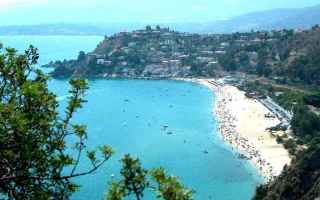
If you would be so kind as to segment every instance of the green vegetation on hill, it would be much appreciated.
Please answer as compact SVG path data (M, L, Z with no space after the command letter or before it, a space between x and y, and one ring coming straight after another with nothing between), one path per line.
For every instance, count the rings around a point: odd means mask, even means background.
M291 122L292 128L293 133L298 137L302 139L306 144L311 143L315 140L316 140L320 139L320 117L314 113L310 111L309 110L305 105L299 105L294 108L294 116Z
M271 182L257 188L256 194L253 200L272 200L276 199L287 200L313 200L320 196L320 189L319 185L320 181L320 116L317 110L320 107L318 103L319 92L315 91L305 90L299 89L285 85L281 85L269 83L264 84L259 81L255 81L244 84L243 89L249 92L252 91L256 91L262 94L272 97L275 101L288 110L292 110L293 116L291 123L292 134L290 138L286 135L277 137L277 142L282 143L292 156L294 158L291 165L285 167L281 175L277 177Z
M75 60L51 63L47 66L54 66L56 70L52 73L54 77L76 76L107 77L156 77L160 78L171 77L189 77L193 75L200 76L210 76L214 75L214 70L217 65L217 58L213 56L213 52L212 45L206 45L215 41L214 38L210 38L195 34L178 33L165 28L158 27L152 30L150 26L143 30L135 31L130 33L124 32L106 38L97 47L93 52L84 55Z
M277 77L278 82L294 84L300 83L314 85L318 85L320 80L320 62L319 58L320 48L320 28L316 26L309 30L302 31L296 30L288 30L261 32L240 33L226 34L213 34L205 35L182 33L171 31L167 28L160 28L159 26L153 29L149 25L145 30L141 30L130 32L124 32L105 38L97 47L93 52L85 54L83 51L77 60L51 62L48 66L56 67L53 73L53 77L78 76L107 77L130 77L135 78L139 77L152 78L185 77L212 77L220 74L226 71L228 72L239 71L260 76L271 77Z
M319 140L313 144L306 150L298 154L295 159L290 166L286 167L280 176L270 183L257 188L256 194L253 200L314 200L320 197L320 149Z

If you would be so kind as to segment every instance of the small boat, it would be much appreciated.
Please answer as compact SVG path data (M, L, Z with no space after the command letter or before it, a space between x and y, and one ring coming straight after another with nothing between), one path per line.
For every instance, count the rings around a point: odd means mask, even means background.
M165 130L170 126L167 125L163 125L163 129Z

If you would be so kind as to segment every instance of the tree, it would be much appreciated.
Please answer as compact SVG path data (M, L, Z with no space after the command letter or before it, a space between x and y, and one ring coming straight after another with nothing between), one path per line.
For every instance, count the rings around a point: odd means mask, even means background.
M309 135L313 137L318 136L320 136L320 117L310 111L309 110L307 106L298 104L299 105L295 105L293 118L291 122L292 129L295 135L303 139L305 137Z
M154 169L150 172L151 176L156 183L157 185L156 190L159 194L158 197L167 200L190 200L192 199L193 191L185 188L178 180L178 178L173 176L168 176L163 168L157 168L159 169Z
M80 51L78 57L78 59L77 60L81 62L85 60L86 56L86 55L84 51Z
M70 79L70 97L64 115L57 111L59 105L56 99L56 95L49 91L47 83L48 77L39 70L33 67L37 62L39 55L36 48L32 46L22 55L18 55L16 50L8 48L4 50L0 43L0 197L12 200L29 200L36 199L47 200L51 199L64 200L69 199L72 193L80 187L73 182L73 178L86 175L92 173L109 160L113 153L112 147L102 146L94 150L89 150L85 143L88 137L85 125L72 123L72 119L77 110L86 102L84 98L88 87L86 80L76 79ZM126 156L122 159L124 167L120 172L125 181L120 184L116 183L111 184L109 189L111 200L120 200L125 195L134 194L140 200L143 196L143 191L149 186L146 179L147 171L142 168L139 161ZM79 171L78 166L82 159L84 153L91 164L86 171ZM175 184L169 187L176 188ZM72 143L69 141L77 141Z
M180 183L176 177L172 176L168 176L163 168L151 169L150 171L143 169L139 160L133 158L129 155L125 155L125 157L121 160L122 164L121 174L122 176L122 180L112 183L108 193L105 200L121 200L126 197L130 197L134 196L136 200L140 200L144 195L145 190L149 189L156 192L158 198L166 200L191 200L193 192L191 190L187 189Z
M238 65L236 61L234 59L234 54L232 53L227 53L227 54L222 56L219 58L219 62L223 68L224 70L229 71L236 71L238 69Z
M271 69L269 69L269 67L267 63L268 55L268 53L266 49L262 49L258 51L259 60L257 64L257 68L256 70L259 76L266 76L266 77L270 75L271 71Z
M87 88L87 83L83 80L70 80L71 87L69 101L63 118L57 113L58 103L55 95L48 90L47 83L48 77L43 74L40 70L33 68L39 57L37 49L31 46L25 53L25 55L17 55L16 50L12 49L0 50L0 159L0 193L6 195L8 199L67 199L71 193L75 191L77 187L70 179L91 173L96 170L109 159L113 152L110 147L104 146L100 148L101 157L97 157L95 151L88 151L85 145L87 139L86 126L77 124L70 123L76 111L85 103L84 96ZM78 172L78 166L81 156L87 151L87 158L91 161L91 168L83 172ZM75 157L66 153L70 145L75 149ZM77 138L75 143L67 145L66 139L70 137Z
M117 185L122 186L124 193L124 195L129 196L133 194L137 200L141 200L144 195L143 196L143 192L148 185L147 181L146 180L147 170L143 169L138 159L134 159L129 156L130 155L125 155L123 159L121 160L123 165L123 167L120 172L123 178L123 180Z
M152 32L152 27L149 25L146 26L146 31L150 32L151 30Z

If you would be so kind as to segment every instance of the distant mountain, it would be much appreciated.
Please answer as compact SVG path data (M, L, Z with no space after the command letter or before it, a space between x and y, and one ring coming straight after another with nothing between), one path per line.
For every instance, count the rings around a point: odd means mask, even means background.
M118 32L125 31L129 31L145 26L138 24L68 24L62 23L60 24L45 24L35 25L13 26L0 26L0 35L110 35Z
M320 24L320 5L317 6L297 9L279 9L261 12L258 12L236 17L229 20L218 21L210 23L202 24L202 26L198 26L198 31L201 32L227 33L230 32L245 32L253 30L269 30L290 29L294 29L298 28L303 29L308 29L316 24Z
M296 9L279 9L253 13L240 16L228 20L224 20L202 23L158 23L163 27L167 26L174 30L182 32L201 33L220 33L243 32L247 32L253 30L268 30L291 29L308 29L317 24L320 24L320 5L316 6ZM123 31L130 31L143 28L147 24L137 23L116 23L112 24L47 24L37 25L15 26L0 26L0 35L78 35L108 35ZM155 26L157 23L149 25Z

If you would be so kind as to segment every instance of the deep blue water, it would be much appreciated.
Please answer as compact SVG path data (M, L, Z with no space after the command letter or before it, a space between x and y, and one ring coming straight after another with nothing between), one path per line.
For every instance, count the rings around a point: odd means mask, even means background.
M216 130L217 123L212 114L212 107L215 96L206 88L195 84L175 81L112 80L89 80L90 86L87 97L88 103L77 113L75 121L88 124L89 140L87 145L93 148L98 145L109 144L115 149L116 155L97 172L91 175L80 178L76 180L83 187L73 196L73 200L101 199L107 188L107 184L111 179L111 174L115 174L115 180L119 175L119 161L124 154L129 153L140 158L146 168L162 166L166 168L169 173L177 175L185 184L196 191L195 200L215 199L220 200L247 200L252 197L256 185L262 181L256 170L246 161L239 160L235 152L222 142ZM80 50L90 51L101 41L102 37L82 36L12 36L4 37L0 36L0 40L6 46L15 47L22 51L29 43L39 48L40 52L40 64L45 64L51 60L75 58ZM67 80L51 80L49 86L59 96L60 110L62 113L66 104L68 87ZM88 163L82 162L81 168L85 169ZM163 125L168 125L168 130L164 131ZM145 199L154 199L150 195Z

